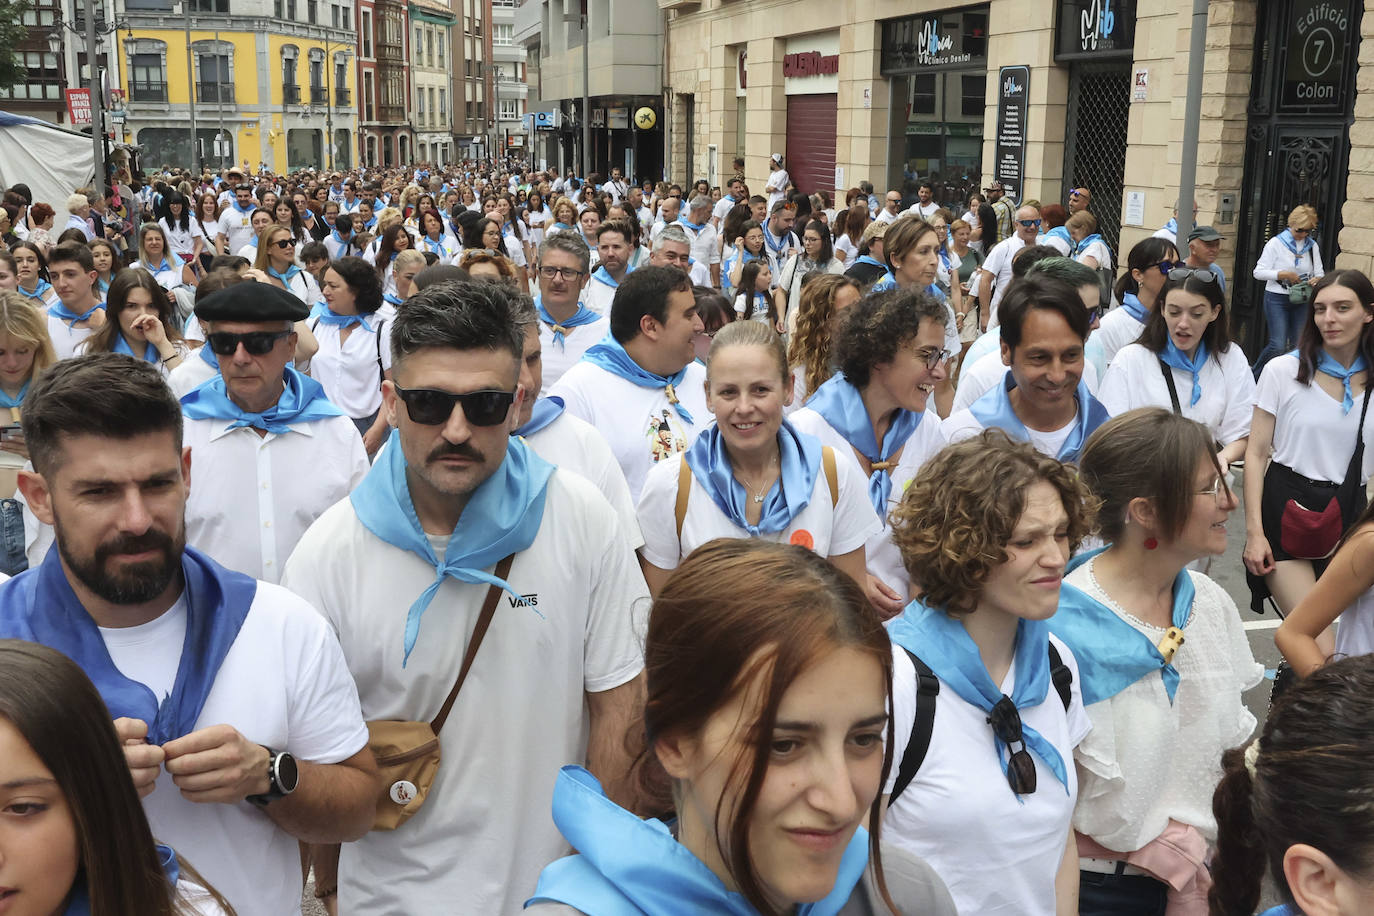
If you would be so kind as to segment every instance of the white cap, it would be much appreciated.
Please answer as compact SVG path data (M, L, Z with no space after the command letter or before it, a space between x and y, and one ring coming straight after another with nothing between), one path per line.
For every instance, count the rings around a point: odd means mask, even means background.
M783 158L781 153L774 152L771 157L772 160L776 162L781 163Z

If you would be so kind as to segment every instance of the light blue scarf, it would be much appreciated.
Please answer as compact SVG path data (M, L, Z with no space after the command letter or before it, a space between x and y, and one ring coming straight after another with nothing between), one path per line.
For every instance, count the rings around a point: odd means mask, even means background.
M1001 385L997 385L981 396L968 409L984 428L999 428L1015 440L1025 442L1030 438L1027 429L1015 412L1009 398L1009 393L1017 384L1009 369ZM1055 457L1061 461L1069 462L1076 461L1087 439L1095 429L1111 418L1106 409L1089 391L1081 379L1074 395L1077 406L1074 427Z
M1319 351L1316 369L1321 372L1341 381L1343 385L1343 394L1342 405L1344 414L1348 414L1354 405L1353 394L1350 379L1355 373L1366 370L1366 362L1363 355L1357 354L1354 360L1349 368L1344 367L1323 349Z
M290 265L284 273L279 272L269 265L266 270L269 276L279 279L289 289L290 282L294 277L302 272L302 268L294 264Z
M38 278L35 288L33 292L29 292L23 289L22 286L17 286L16 291L27 298L37 300L43 300L47 293L52 290L52 286L48 281Z
M1196 406L1201 396L1200 375L1209 354L1205 341L1199 341L1193 357L1189 359L1185 353L1176 346L1171 337L1166 340L1165 350L1159 354L1159 358L1167 366L1192 373L1192 388L1189 406Z
M25 396L30 386L32 379L26 380L17 397L11 397L0 388L0 407L11 409L21 408Z
M1286 228L1276 236L1280 241L1295 257L1295 265L1299 259L1312 249L1315 243L1313 236L1310 232L1301 245L1297 243L1290 229Z
M562 903L594 916L658 916L671 913L710 916L758 916L757 910L743 895L731 890L701 861L673 837L667 825L656 819L642 820L607 799L598 781L582 767L566 766L560 770L554 790L553 821L578 854L556 860L542 871L534 895L525 906L543 902ZM868 864L869 834L860 826L851 839L841 859L833 890L822 900L801 905L790 911L795 916L837 916L849 901Z
M356 324L360 325L369 332L373 332L373 329L364 316L359 314L341 315L332 311L326 302L320 300L313 308L310 317L328 325L332 325L342 329Z
M1177 219L1171 217L1162 229L1177 237L1178 227Z
M60 301L48 308L48 314L68 322L69 327L73 329L76 322L88 320L96 310L105 309L105 303L98 303L82 313L76 313Z
M113 352L127 355L136 359L140 358L151 364L156 364L160 362L161 358L158 350L152 342L145 342L145 348L142 358L135 354L122 333L117 333L114 339Z
M881 262L869 255L859 255L855 260L855 265L859 264L863 264L879 268L885 271L889 271L887 265Z
M247 412L227 396L225 379L218 374L195 388L181 399L183 414L189 419L216 419L233 420L229 428L252 427L280 435L290 431L293 424L305 423L333 416L343 416L343 411L328 400L320 383L288 365L284 372L284 388L277 402L262 412Z
M443 243L442 236L438 241L432 239L427 235L421 237L422 242L428 250L442 258L446 253Z
M349 497L361 524L383 541L426 560L435 570L435 580L411 603L405 623L402 665L406 664L417 640L422 616L448 576L465 583L493 585L519 597L512 585L485 571L507 556L528 549L538 534L544 510L547 485L554 468L516 438L508 438L506 453L494 473L473 491L449 539L444 559L438 560L421 526L410 494L405 456L399 440L399 431L393 430L384 453Z
M892 642L906 649L926 663L937 677L967 703L989 713L1003 696L999 686L994 684L984 664L978 647L962 624L942 611L927 606L918 599L912 601L898 618L888 625ZM1022 732L1025 746L1045 763L1068 792L1067 771L1062 756L1052 743L1024 721L1024 711L1044 703L1049 689L1048 638L1050 630L1047 622L1022 619L1018 621L1014 656L1015 686L1010 698L1022 716ZM1006 745L993 734L993 742L1004 771L1010 766Z
M903 447L922 422L924 414L903 409L897 410L880 446L877 440L859 391L841 372L837 372L808 399L806 406L817 413L872 465L886 462ZM890 469L882 468L871 471L867 494L880 519L887 520L892 484Z
M561 322L555 320L542 304L542 299L541 295L536 295L534 300L539 319L551 328L553 333L552 341L562 349L566 348L566 334L577 327L588 325L600 320L600 316L586 307L583 303L579 302L577 310L571 317Z
M598 269L592 273L591 279L599 282L613 289L618 289L618 281L611 276L604 266L596 268ZM628 276L630 269L627 264L626 275Z
M384 301L393 305L396 306L402 305L406 301L395 294L387 292L383 294Z
M766 225L763 228L764 239L768 249L772 252L775 257L780 257L783 253L789 238L792 234L790 231L786 232L774 242L774 237Z
M685 227L691 230L694 234L699 233L705 228L705 224L692 223L686 216L680 216L678 221Z
M1095 242L1101 242L1103 240L1100 234L1095 233L1087 236L1079 242L1073 249L1073 253L1075 257L1081 254Z
M1061 225L1048 230L1042 238L1052 238L1061 240L1068 245L1070 252L1076 253L1075 248L1075 244L1066 227ZM1093 236L1099 238L1101 236Z
M673 375L666 377L651 373L639 366L609 332L606 337L586 351L582 358L603 369L640 387L663 389L671 406L686 423L696 425L692 415L681 403L675 389L685 378L689 364Z
M564 413L565 406L563 399L555 396L538 399L533 407L530 420L525 424L517 428L511 435L527 437L536 433L550 425Z
M1121 305L1124 310L1139 322L1144 325L1147 321L1149 312L1140 301L1136 293L1126 292L1121 299Z
M778 433L780 476L766 494L757 525L747 522L747 507L752 497L735 478L724 440L718 425L713 424L699 436L684 456L694 476L716 505L735 526L748 532L751 537L784 531L809 503L822 462L822 445L815 437L799 432L784 419Z
M1048 623L1052 632L1070 647L1077 661L1084 705L1088 705L1111 698L1132 684L1155 672L1159 672L1167 695L1172 705L1180 680L1179 672L1147 637L1113 611L1071 584L1063 583L1058 610ZM1171 621L1173 626L1184 630L1191 617L1195 588L1188 569L1180 570L1174 582ZM1071 571L1108 549L1104 547L1075 557L1066 570Z

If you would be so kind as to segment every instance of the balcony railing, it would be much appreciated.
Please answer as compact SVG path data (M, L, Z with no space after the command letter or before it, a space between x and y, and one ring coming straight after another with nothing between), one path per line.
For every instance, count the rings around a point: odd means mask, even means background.
M167 83L160 81L156 82L135 80L130 83L130 101L152 101L163 102L167 101Z
M326 87L313 85L310 88L310 104L315 105L325 105L327 98Z
M334 104L338 106L346 106L351 105L351 91L346 88L336 88L334 93L335 99Z
M197 99L202 102L233 103L235 98L233 84L221 83L201 83L197 82Z
M299 104L301 98L300 87L297 85L283 85L283 100L284 104Z

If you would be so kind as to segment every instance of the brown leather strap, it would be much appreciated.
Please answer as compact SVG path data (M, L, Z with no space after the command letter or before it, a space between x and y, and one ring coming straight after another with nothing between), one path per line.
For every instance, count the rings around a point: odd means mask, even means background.
M838 502L838 487L837 470L835 454L832 448L828 446L823 446L823 469L828 483L831 500L832 508L836 507Z
M500 586L491 584L487 592L486 597L470 639L455 683L440 711L431 724L432 729L437 736L445 722L460 690L468 674L479 647L489 627L502 591ZM495 578L505 580L509 574L514 558L514 553L500 561L494 571Z
M680 458L680 466L675 508L675 518L677 537L681 541L683 527L687 511L692 479L692 472L684 454Z

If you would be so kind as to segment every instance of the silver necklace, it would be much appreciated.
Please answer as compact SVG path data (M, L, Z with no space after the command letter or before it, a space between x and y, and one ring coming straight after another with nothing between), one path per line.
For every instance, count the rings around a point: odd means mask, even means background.
M772 483L771 476L766 469L764 477L764 484L756 490L753 485L739 475L740 482L745 485L746 489L752 492L752 499L754 503L758 504L763 502L766 494ZM770 461L770 466L778 460L776 456Z

